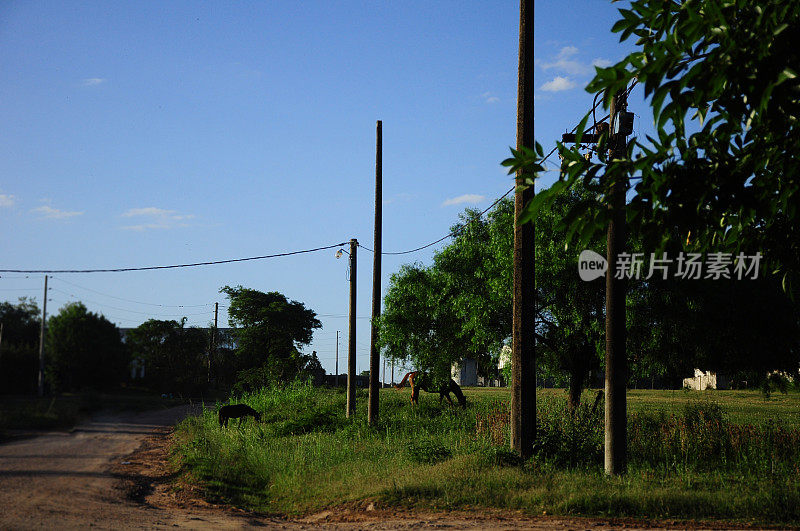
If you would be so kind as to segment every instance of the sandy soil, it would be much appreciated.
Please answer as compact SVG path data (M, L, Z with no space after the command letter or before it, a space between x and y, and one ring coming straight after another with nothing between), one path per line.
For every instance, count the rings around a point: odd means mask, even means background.
M653 529L699 527L686 522L655 522L549 517L532 518L519 513L506 511L456 512L411 512L379 507L368 501L355 505L340 507L297 519L288 519L255 515L232 508L210 504L201 498L197 489L189 485L175 490L167 459L172 425L191 411L187 405L174 408L138 414L100 414L69 433L53 432L0 445L0 529L77 528L126 529L182 528L197 529L238 529L262 527L284 529L403 529L426 528L477 529Z

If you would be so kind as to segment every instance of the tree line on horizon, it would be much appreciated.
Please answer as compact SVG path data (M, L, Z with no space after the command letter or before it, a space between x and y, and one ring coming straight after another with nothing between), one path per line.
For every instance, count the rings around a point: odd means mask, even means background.
M47 320L45 343L45 378L48 391L56 393L88 390L109 391L125 386L184 396L195 396L209 390L240 392L308 376L322 368L315 354L304 354L302 348L310 343L313 330L322 326L313 311L277 292L266 293L247 288L226 286L221 289L230 299L229 317L232 330L223 332L209 328L187 327L185 317L180 320L150 319L125 333L102 315L91 311L81 302L68 303ZM0 302L0 321L4 325L0 356L0 393L24 394L37 392L41 314L35 301L23 297L17 304ZM132 368L144 365L143 378L132 377Z

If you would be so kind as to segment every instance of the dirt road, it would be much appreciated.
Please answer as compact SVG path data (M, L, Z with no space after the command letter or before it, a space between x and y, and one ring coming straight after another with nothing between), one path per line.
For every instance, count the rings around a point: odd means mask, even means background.
M418 513L376 508L372 504L334 509L299 519L288 519L257 516L233 509L208 504L187 489L178 494L172 490L166 458L171 426L190 412L188 405L174 408L138 414L99 415L68 433L49 433L0 445L0 529L71 529L92 527L102 529L153 529L161 528L226 529L260 528L301 529L323 528L344 529L388 529L437 527L483 529L579 529L642 528L642 523L560 518L530 518L517 513L498 512L466 513Z

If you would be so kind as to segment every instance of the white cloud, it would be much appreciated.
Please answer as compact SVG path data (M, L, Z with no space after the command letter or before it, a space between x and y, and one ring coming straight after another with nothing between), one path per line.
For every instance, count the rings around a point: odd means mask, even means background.
M460 196L448 199L443 202L442 206L449 206L463 204L476 204L484 200L486 196L475 194L465 194Z
M608 67L612 65L612 61L602 58L595 58L590 65L603 68Z
M186 221L194 218L196 216L189 214L180 214L174 210L163 209L155 207L144 207L142 208L132 208L122 214L122 217L131 218L142 218L143 222L135 225L123 226L122 228L126 230L142 231L153 229L166 229L190 226Z
M490 92L486 92L482 94L481 95L481 96L484 100L486 103L490 103L491 104L499 102L500 100L499 98L495 96Z
M83 215L84 211L66 211L54 208L48 205L44 205L33 209L30 211L39 214L44 218L49 219L66 219L78 216Z
M579 50L574 46L566 46L561 49L553 61L540 63L540 67L544 70L551 70L551 69L573 75L585 75L593 72L590 66L571 58L577 54Z
M575 87L576 83L570 80L568 77L557 76L552 80L543 84L541 88L542 90L550 92L556 92L569 90Z
M162 209L155 207L145 207L143 208L134 208L129 210L122 214L122 217L149 216L166 216L177 213L173 210Z
M565 46L559 51L558 58L563 59L578 54L578 48L574 46Z
M100 78L94 77L96 78L86 78L82 80L81 84L86 87L99 85L104 83L108 80L104 78Z
M6 194L0 194L0 207L13 207L16 200L14 195Z

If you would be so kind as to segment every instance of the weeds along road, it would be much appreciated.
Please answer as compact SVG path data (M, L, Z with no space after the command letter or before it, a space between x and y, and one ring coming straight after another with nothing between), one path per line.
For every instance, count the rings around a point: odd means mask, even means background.
M440 527L460 529L607 529L663 528L640 522L620 522L573 518L532 518L516 513L489 510L465 513L433 512L408 512L401 509L362 507L341 507L294 519L258 516L233 509L209 504L185 489L182 497L172 490L167 462L169 438L172 425L193 411L189 405L136 414L103 413L76 427L71 433L51 432L34 437L0 444L0 529L157 529L161 528L216 529L272 528L281 529L402 529ZM686 528L686 524L675 523L666 527Z

